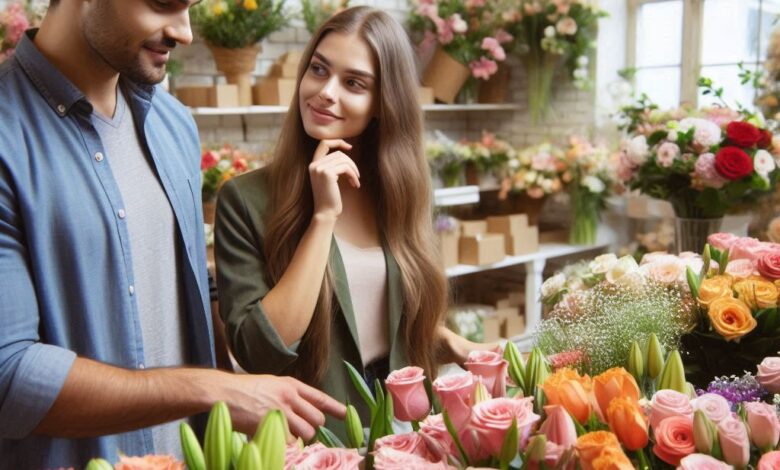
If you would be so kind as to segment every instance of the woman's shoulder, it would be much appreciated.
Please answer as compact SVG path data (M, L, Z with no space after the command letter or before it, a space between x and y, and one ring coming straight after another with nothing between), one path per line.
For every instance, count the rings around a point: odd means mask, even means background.
M221 188L218 197L218 206L228 205L229 206L241 205L251 212L264 212L267 205L269 188L268 181L268 172L266 168L260 168L236 176L224 183Z

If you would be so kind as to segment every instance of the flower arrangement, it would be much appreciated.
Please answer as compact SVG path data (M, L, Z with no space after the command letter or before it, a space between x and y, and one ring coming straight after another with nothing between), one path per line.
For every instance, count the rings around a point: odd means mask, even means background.
M224 144L221 148L204 150L201 159L202 185L202 199L205 201L213 201L216 197L218 191L222 184L231 178L236 175L257 167L257 160L253 158L248 154L228 144Z
M425 152L432 174L438 176L442 181L444 187L451 187L460 185L463 173L463 161L461 157L467 150L458 144L445 137L439 133L437 139L425 141Z
M466 148L463 156L465 161L466 177L470 184L478 184L481 177L488 177L499 178L504 176L508 167L508 162L516 156L516 150L512 145L505 141L496 138L495 134L483 131L481 139L476 141L464 142ZM471 172L474 175L470 178Z
M562 149L550 143L545 143L526 148L517 152L514 158L510 158L508 164L511 173L508 180L513 192L523 192L532 199L540 199L547 195L559 192L564 188L564 184L571 181L571 174L568 170Z
M0 63L11 57L17 44L26 30L34 26L40 19L41 16L32 11L28 1L22 3L12 2L7 4L4 9L0 12Z
M460 63L468 66L474 78L486 80L497 71L498 63L506 60L506 52L503 46L513 39L504 31L502 17L494 3L481 0L412 0L408 23L411 31L422 38L422 49L438 45L448 54Z
M607 15L591 2L582 0L523 0L519 2L509 2L503 14L508 21L507 30L515 39L512 45L515 52L519 54L528 75L529 106L533 122L538 122L546 117L548 111L553 73L560 63L564 64L574 80L574 85L578 88L585 89L590 86L589 58L595 46L598 19Z
M207 0L195 6L191 11L191 21L206 42L210 45L228 49L237 49L252 46L270 34L281 29L288 24L289 16L284 9L284 0L275 1L271 0Z
M302 14L305 25L310 34L313 34L319 26L332 16L349 7L349 0L322 0L318 1L308 0L302 0Z

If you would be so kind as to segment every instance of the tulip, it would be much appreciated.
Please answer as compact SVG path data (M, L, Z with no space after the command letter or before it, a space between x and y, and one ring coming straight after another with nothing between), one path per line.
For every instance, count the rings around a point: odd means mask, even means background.
M717 429L715 423L701 410L694 411L693 428L693 436L696 449L699 453L710 455L715 455L720 454Z
M632 344L628 361L628 370L638 383L641 383L644 373L644 359L639 344L635 340Z
M285 463L286 438L288 433L288 425L284 414L279 410L273 410L268 412L253 439L258 446L262 460L262 468L270 470L283 470Z
M590 417L592 408L589 397L592 387L591 379L587 376L581 377L574 369L561 368L548 377L548 379L541 386L550 405L561 405L581 424L586 423Z
M687 393L687 388L684 369L681 357L678 350L672 350L667 358L667 359L662 371L659 382L659 389L671 389L683 393Z
M634 451L644 448L647 444L649 439L648 428L648 421L638 403L630 398L619 397L612 400L608 406L606 416L611 431L617 436L619 440L627 450Z
M360 418L356 409L353 405L349 404L347 406L346 417L345 421L348 440L351 448L359 448L363 447L364 437L363 427Z
M659 376L662 371L664 364L664 350L655 333L651 333L649 338L645 355L647 362L647 373L650 378L654 380Z
M540 433L545 435L549 441L566 449L570 448L576 443L577 435L575 425L572 418L565 408L559 405L549 405L544 408L547 417L540 429Z
M614 399L620 397L630 398L638 402L640 398L641 394L637 384L633 377L624 368L612 368L593 378L593 390L600 410L602 415L606 415L610 402Z

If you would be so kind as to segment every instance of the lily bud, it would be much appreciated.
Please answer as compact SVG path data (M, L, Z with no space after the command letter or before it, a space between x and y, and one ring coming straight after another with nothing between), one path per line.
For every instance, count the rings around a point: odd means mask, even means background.
M481 377L479 377L474 387L474 405L478 404L485 401L489 400L492 398L486 387L483 383Z
M350 447L359 449L363 446L364 440L364 436L363 427L357 411L353 405L349 404L347 406L345 425L346 423L347 436L350 446Z
M283 413L279 410L273 410L268 412L253 439L258 446L261 455L262 467L265 470L284 470L286 451L286 439L288 431L287 421Z
M237 470L252 470L263 469L261 454L258 446L256 442L252 441L245 444L239 457L238 463L236 467Z
M709 455L712 455L713 449L714 446L718 437L718 431L714 424L701 409L694 412L693 427L693 433L694 441L697 452Z
M681 357L678 350L672 350L669 355L662 371L660 378L658 389L672 389L684 394L688 392L684 369Z
M628 365L628 370L638 383L641 383L644 373L644 360L641 349L637 341L633 341L629 354Z
M525 365L522 359L522 357L513 341L508 341L504 349L503 357L508 363L508 372L511 378L515 383L516 386L522 389L525 389Z
M100 458L90 459L85 469L86 470L112 470L114 467L107 461Z
M531 462L539 462L544 461L546 451L547 437L543 434L539 434L532 437L528 442L526 449L526 455L527 459Z
M664 350L655 333L651 333L648 340L647 349L645 356L647 363L646 371L649 378L654 380L660 375L664 365Z

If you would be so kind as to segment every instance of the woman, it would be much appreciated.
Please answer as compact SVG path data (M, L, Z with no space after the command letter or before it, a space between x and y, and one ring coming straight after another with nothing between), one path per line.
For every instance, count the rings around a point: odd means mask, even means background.
M241 366L253 373L290 374L356 406L365 421L369 415L350 381L342 361L352 363L371 384L374 378L384 379L389 371L412 364L422 367L433 378L439 362L464 361L469 350L480 346L463 339L441 326L448 300L447 281L438 262L432 225L430 177L423 153L421 111L416 99L417 83L411 45L402 27L384 12L367 7L354 7L334 16L315 33L304 53L298 74L296 95L286 117L272 163L263 169L229 180L219 194L215 231L220 307L231 349ZM328 423L329 427L343 435L341 423Z

